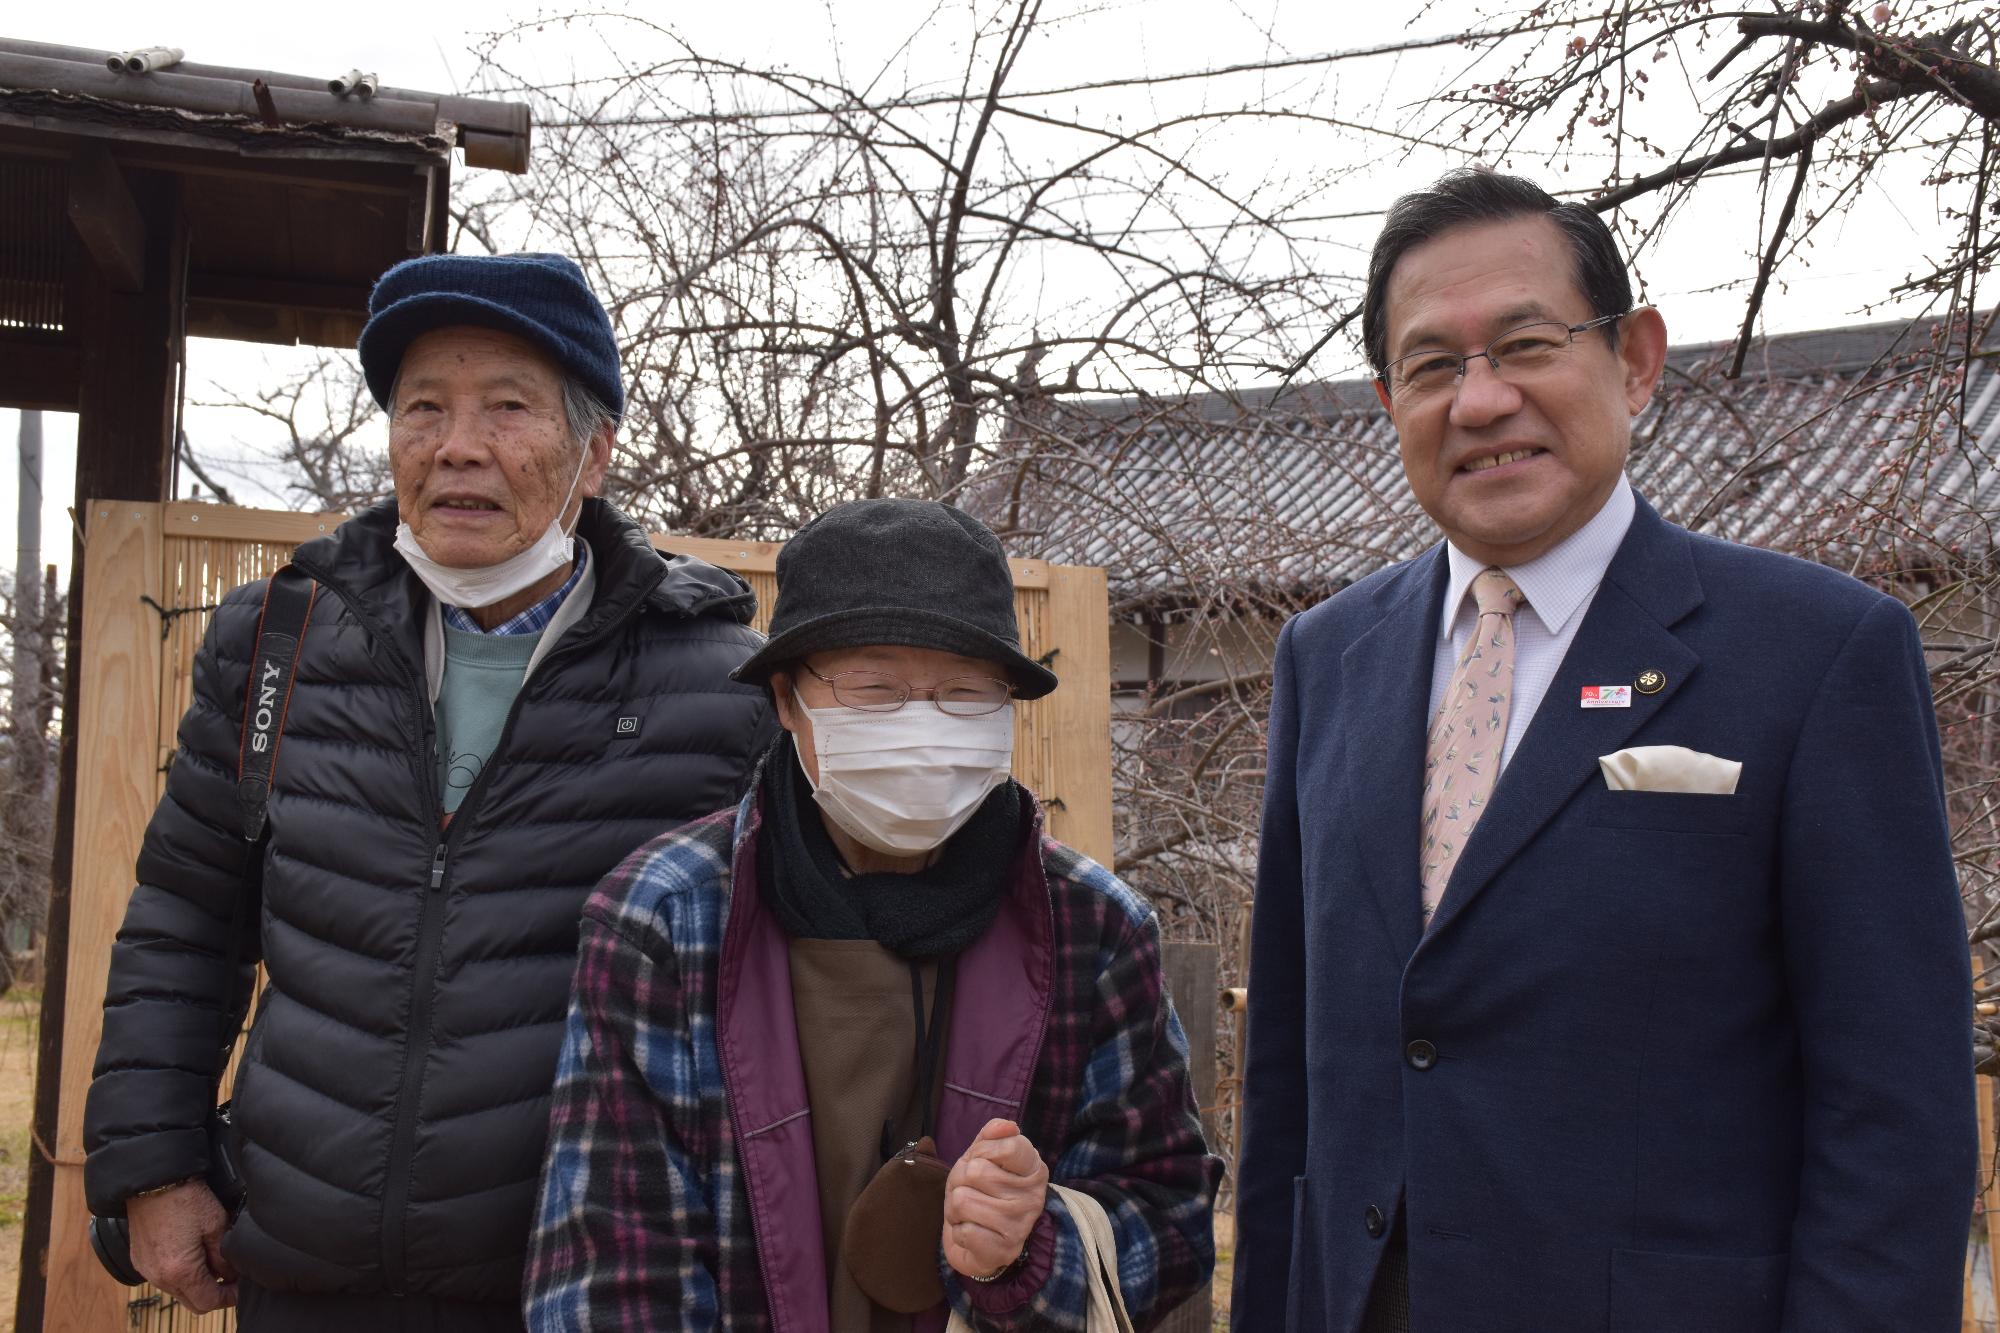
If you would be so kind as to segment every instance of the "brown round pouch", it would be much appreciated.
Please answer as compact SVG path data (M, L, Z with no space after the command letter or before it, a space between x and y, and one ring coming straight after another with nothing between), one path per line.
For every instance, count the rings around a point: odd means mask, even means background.
M933 1140L926 1135L887 1160L852 1205L844 1224L841 1245L842 1256L859 1289L879 1306L896 1313L913 1314L930 1309L946 1297L938 1267L948 1165L937 1156Z

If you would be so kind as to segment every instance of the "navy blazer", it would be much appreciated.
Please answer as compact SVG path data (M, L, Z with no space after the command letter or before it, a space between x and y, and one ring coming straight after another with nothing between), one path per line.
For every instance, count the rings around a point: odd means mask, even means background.
M1693 534L1665 522L1644 502L1452 875L1430 934L1421 931L1418 830L1427 705L1447 567L1442 547L1362 581L1293 620L1279 637L1255 921L1233 1324L1238 1333L1356 1329L1384 1243L1400 1217L1407 1235L1413 1329L1446 1333L1721 1333L1956 1330L1977 1163L1967 939L1949 843L1937 736L1921 645L1911 615L1895 600L1827 568ZM1598 758L1637 744L1673 744L1743 762L1733 796L1609 791ZM1625 709L1580 709L1581 686L1631 683L1651 668L1666 684Z

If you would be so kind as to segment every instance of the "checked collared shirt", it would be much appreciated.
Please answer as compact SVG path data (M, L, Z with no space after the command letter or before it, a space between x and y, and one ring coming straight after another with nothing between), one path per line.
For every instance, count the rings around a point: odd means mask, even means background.
M466 609L448 605L441 606L444 623L448 628L466 633L500 635L538 634L547 628L566 599L580 581L589 562L589 546L579 541L579 550L570 575L563 585L548 597L489 630L482 629Z

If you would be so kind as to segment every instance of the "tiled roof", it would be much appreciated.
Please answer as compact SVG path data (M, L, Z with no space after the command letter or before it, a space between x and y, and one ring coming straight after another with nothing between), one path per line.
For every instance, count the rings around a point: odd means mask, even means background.
M1015 553L1107 567L1117 606L1215 596L1291 599L1321 596L1438 540L1403 481L1394 430L1365 380L1228 395L1071 402L1044 409L1010 436L1011 458L970 492L967 503L1005 533ZM1990 519L2000 510L2000 370L1991 356L1972 362L1961 391L1946 392L1928 370L1930 329L1897 323L1774 337L1756 348L1738 381L1723 379L1733 345L1707 344L1674 348L1660 392L1635 427L1629 472L1636 487L1671 518L1720 536L1854 566L1927 563L1941 552L1983 557L1995 548ZM1925 417L1937 422L1936 443L1910 448Z

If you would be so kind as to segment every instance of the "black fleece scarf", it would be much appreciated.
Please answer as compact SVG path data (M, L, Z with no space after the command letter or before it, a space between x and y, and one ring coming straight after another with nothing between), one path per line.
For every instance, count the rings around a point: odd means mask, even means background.
M788 935L810 939L873 939L900 957L919 960L956 955L978 939L997 916L1018 847L1023 804L1012 780L995 787L972 818L947 841L934 864L913 873L848 873L827 831L789 736L784 734L765 757L760 784L763 812L758 845L758 889Z

